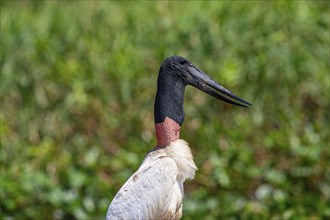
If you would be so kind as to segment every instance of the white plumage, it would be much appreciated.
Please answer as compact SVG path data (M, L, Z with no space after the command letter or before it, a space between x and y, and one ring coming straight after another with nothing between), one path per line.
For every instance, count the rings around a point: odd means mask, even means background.
M182 214L183 184L186 179L193 179L197 168L193 160L191 150L188 145L184 140L179 139L170 143L169 146L152 151L147 155L139 168L127 181L122 187L110 205L107 214L106 220L121 219L177 219L181 218Z

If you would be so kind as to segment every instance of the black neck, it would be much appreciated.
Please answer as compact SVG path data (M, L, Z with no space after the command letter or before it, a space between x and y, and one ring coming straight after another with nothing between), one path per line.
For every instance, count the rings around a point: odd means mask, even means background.
M165 118L169 117L181 126L184 120L184 111L183 107L185 87L186 85L182 79L175 75L166 73L166 69L165 71L162 67L159 72L157 87L157 92L155 102L154 110L155 124L159 123L164 122Z

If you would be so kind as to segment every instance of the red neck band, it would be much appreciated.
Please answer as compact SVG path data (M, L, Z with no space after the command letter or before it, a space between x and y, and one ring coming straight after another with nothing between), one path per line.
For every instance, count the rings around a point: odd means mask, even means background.
M180 125L170 118L168 117L166 117L164 121L165 122L157 123L155 126L156 130L157 142L157 147L164 147L169 145L169 143L179 139L180 131Z

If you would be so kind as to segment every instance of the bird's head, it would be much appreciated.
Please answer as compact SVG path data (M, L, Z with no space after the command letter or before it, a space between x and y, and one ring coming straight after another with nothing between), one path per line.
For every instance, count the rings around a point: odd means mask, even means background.
M160 71L166 74L166 79L173 79L172 83L173 82L180 82L186 85L191 85L212 96L218 99L231 104L246 107L250 106L251 104L243 99L237 96L213 80L205 73L196 66L189 60L180 56L171 56L164 61L161 68L162 68L166 71Z
M157 141L157 146L162 147L166 146L171 142L177 140L179 137L180 127L184 120L184 110L183 106L184 98L184 93L186 85L191 85L216 98L231 104L245 107L249 107L250 103L235 95L223 87L213 80L205 73L185 58L178 56L171 56L164 61L161 66L158 77L157 91L154 111Z

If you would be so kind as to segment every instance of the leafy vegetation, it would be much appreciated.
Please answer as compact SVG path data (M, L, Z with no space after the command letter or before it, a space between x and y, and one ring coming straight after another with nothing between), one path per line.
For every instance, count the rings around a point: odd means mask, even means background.
M227 88L254 104L249 110L222 103L192 88L187 88L185 105L186 117L180 136L189 142L199 169L194 180L185 182L184 219L330 219L330 183L329 109L330 91L329 70L330 50L329 33L330 17L328 1L214 2L174 2L42 1L1 1L1 115L1 147L0 152L1 170L0 219L104 219L109 203L125 181L139 166L147 152L155 146L153 119L153 104L159 65L168 56L176 54L186 57Z

